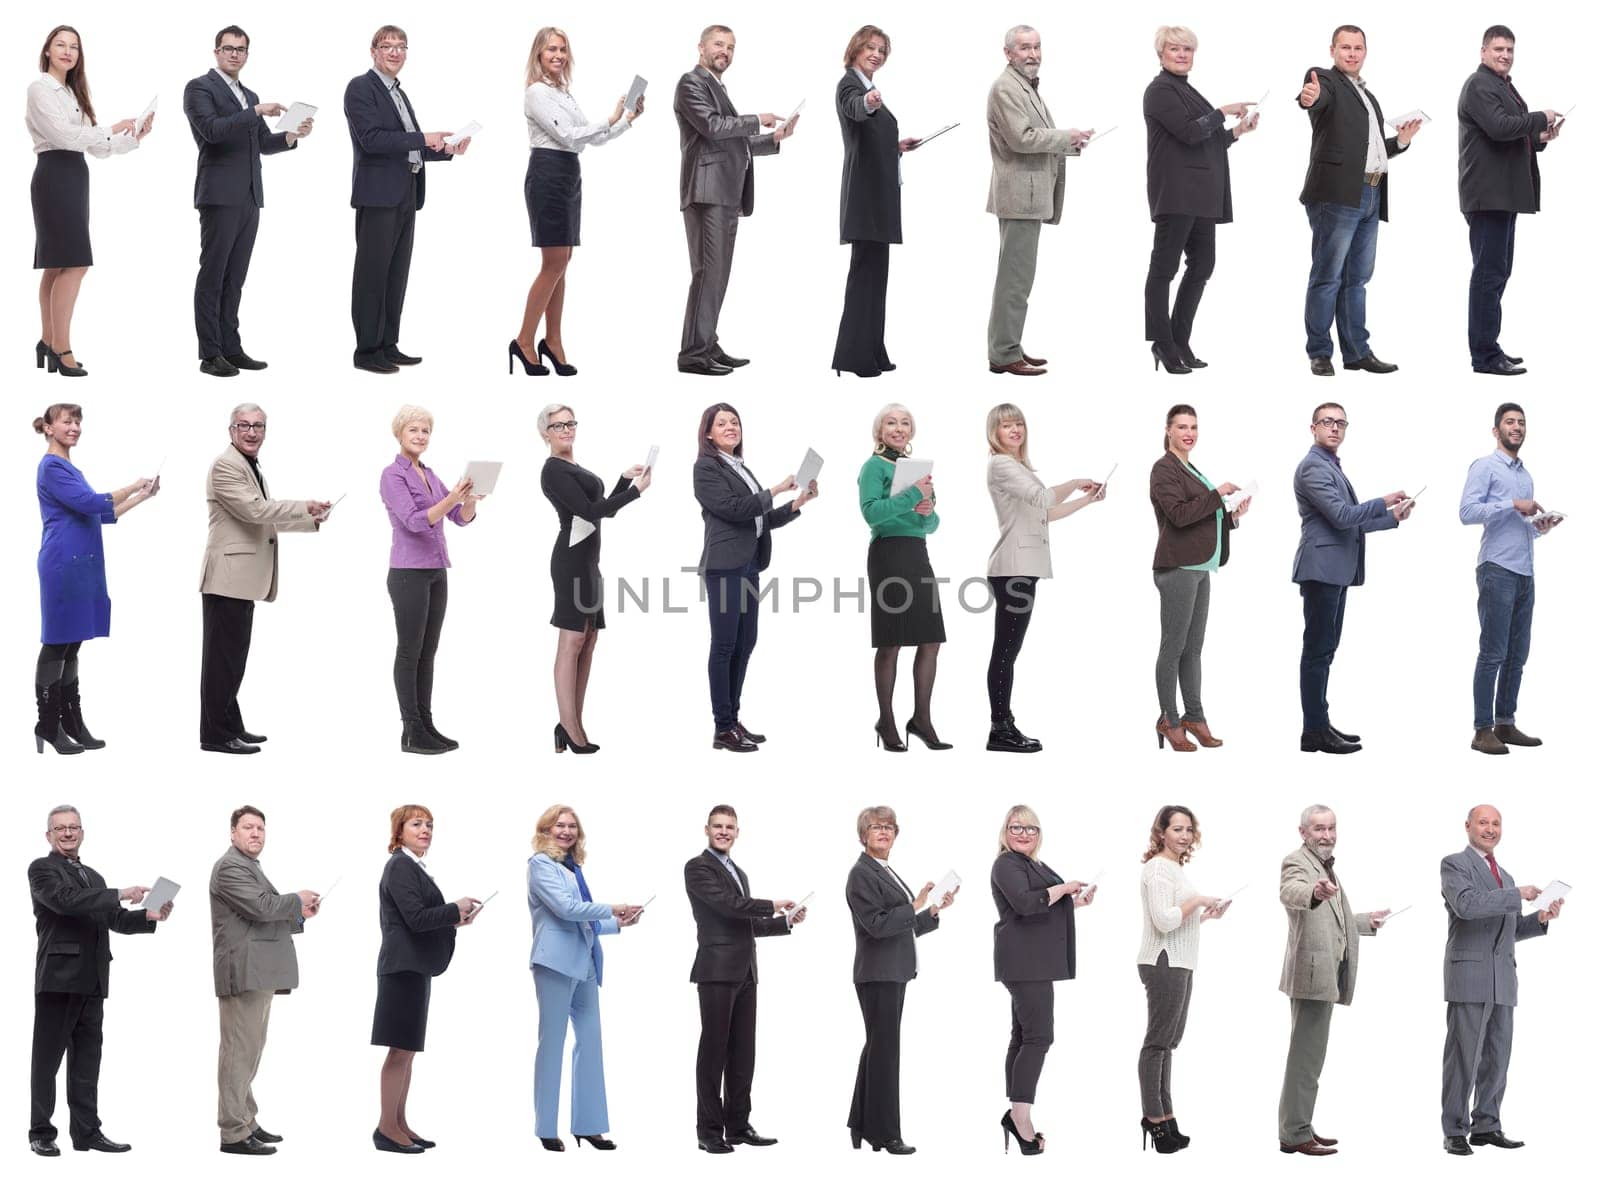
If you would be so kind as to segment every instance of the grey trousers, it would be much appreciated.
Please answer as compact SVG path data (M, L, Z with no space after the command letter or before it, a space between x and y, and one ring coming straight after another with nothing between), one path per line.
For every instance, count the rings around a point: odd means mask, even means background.
M999 220L1000 249L987 334L988 361L995 365L1006 365L1023 359L1022 339L1028 308L1028 302L1035 276L1041 221L1034 219L1003 219Z
M267 1034L273 991L251 991L235 996L219 997L218 1122L222 1143L233 1143L247 1139L256 1127L257 1106L253 1097L252 1084L258 1069Z
M682 210L691 269L691 280L686 305L678 361L687 362L711 357L718 345L718 320L731 275L731 266L740 215L739 206L692 204Z
M1502 1004L1449 1002L1447 1006L1447 1034L1443 1056L1442 1127L1445 1136L1458 1136L1500 1130L1500 1106L1505 1091L1512 1044L1514 1007Z
M1163 716L1169 726L1176 726L1180 720L1204 723L1205 717L1201 697L1201 659L1209 608L1210 572L1173 568L1155 570L1153 577L1160 596L1161 636L1155 670L1158 699ZM1180 687L1185 708L1181 720L1177 710L1177 694Z
M1158 1120L1174 1112L1171 1094L1172 1052L1180 1042L1185 1028L1192 987L1191 969L1170 967L1164 950L1155 965L1139 964L1138 971L1147 993L1147 1030L1138 1061L1138 1072L1143 1113L1147 1119Z
M1319 1078L1325 1060L1334 1003L1291 997L1291 1033L1278 1112L1279 1138L1281 1144L1297 1145L1312 1139L1314 1110L1319 1087Z

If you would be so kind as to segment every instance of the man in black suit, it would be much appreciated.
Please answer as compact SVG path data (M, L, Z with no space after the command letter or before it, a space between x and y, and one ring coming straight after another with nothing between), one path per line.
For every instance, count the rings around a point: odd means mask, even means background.
M48 813L46 837L52 852L30 864L28 874L38 940L35 979L35 1009L32 1047L30 1149L39 1156L59 1156L52 1118L55 1106L55 1079L64 1053L67 1059L67 1096L73 1149L81 1151L127 1152L131 1145L112 1141L102 1132L97 1110L97 1089L102 1047L103 1004L108 991L110 961L109 932L150 933L171 914L171 901L158 912L122 909L121 902L143 902L148 887L108 888L102 876L79 860L83 829L78 811L65 804Z
M755 938L786 934L805 918L805 909L788 900L768 900L751 897L748 877L728 856L739 833L737 814L731 806L718 804L710 812L705 829L709 848L685 864L685 882L697 929L697 952L689 980L698 985L702 1029L696 1063L698 1147L714 1155L733 1151L733 1145L770 1146L777 1140L759 1135L749 1124L756 1043L757 980Z
M1515 35L1504 25L1492 25L1484 32L1478 69L1465 81L1458 102L1458 187L1460 207L1468 223L1473 265L1469 288L1468 333L1473 371L1500 376L1523 375L1522 358L1507 355L1500 345L1501 300L1512 269L1517 213L1537 213L1540 207L1540 171L1536 155L1558 136L1563 118L1556 110L1530 111L1510 78L1515 52Z
M239 76L249 54L249 36L232 24L215 35L216 68L186 84L182 105L199 153L194 195L201 226L201 262L195 285L194 304L201 373L228 378L243 369L260 370L268 366L246 354L240 341L238 311L259 223L259 209L264 205L261 156L293 149L312 131L313 119L306 118L292 131L271 133L263 116L282 116L288 109L278 102L261 103L257 94L242 85Z
M1297 102L1308 114L1312 129L1310 160L1301 197L1313 233L1312 264L1305 301L1305 324L1311 372L1318 376L1334 376L1329 326L1336 323L1343 368L1382 374L1395 372L1399 366L1379 360L1369 347L1366 325L1366 285L1374 270L1379 222L1387 220L1388 169L1391 157L1404 151L1422 124L1420 118L1409 120L1386 136L1382 107L1360 74L1367 53L1364 32L1355 25L1342 25L1334 32L1330 48L1333 69L1309 68Z
M727 26L711 25L700 34L698 66L681 77L674 95L674 111L681 136L680 208L683 213L691 265L691 278L678 361L679 372L722 377L749 360L728 355L719 345L717 325L728 284L739 218L753 213L753 156L778 153L781 142L796 130L798 114L781 124L775 114L738 115L721 78L733 60L736 38ZM762 135L762 127L775 129Z
M426 162L446 162L468 150L470 136L448 144L446 132L423 133L408 97L400 89L399 74L406 61L408 46L405 31L387 24L374 33L371 43L372 69L348 83L343 102L354 154L351 206L356 209L356 250L352 289L352 318L357 342L353 359L355 368L386 374L421 361L398 350L398 335L409 273L416 214L426 198L424 166Z

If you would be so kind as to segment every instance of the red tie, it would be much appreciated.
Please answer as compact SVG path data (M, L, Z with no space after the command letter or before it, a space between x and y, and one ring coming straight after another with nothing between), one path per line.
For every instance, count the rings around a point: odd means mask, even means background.
M1504 883L1502 879L1495 859L1492 853L1487 855L1487 862L1496 883L1498 887L1504 888Z

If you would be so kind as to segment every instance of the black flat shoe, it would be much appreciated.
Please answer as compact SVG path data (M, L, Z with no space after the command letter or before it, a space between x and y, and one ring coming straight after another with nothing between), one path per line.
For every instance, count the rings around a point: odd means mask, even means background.
M380 356L360 356L353 359L353 367L364 371L381 374L391 374L399 372L399 367Z
M678 361L677 368L680 373L707 376L725 376L733 372L733 367L721 363L708 358L701 358L689 361Z
M411 1134L411 1140L412 1144L425 1150L432 1149L437 1147L437 1143L433 1141Z
M260 747L243 741L239 738L235 737L220 743L201 742L200 747L203 751L236 755L252 755L260 752Z
M54 1139L45 1137L34 1138L30 1136L29 1145L30 1151L37 1155L44 1157L56 1157L60 1155L59 1147Z
M276 1154L277 1148L273 1145L259 1141L252 1136L239 1141L231 1142L222 1142L218 1148L221 1153L233 1155L262 1156Z
M1346 370L1358 370L1378 374L1386 374L1396 372L1400 366L1396 364L1385 362L1379 359L1372 352L1354 362L1346 361L1342 363L1342 368Z
M130 1151L131 1145L110 1140L102 1131L97 1130L92 1136L82 1140L74 1139L71 1145L75 1151L94 1151L108 1153L124 1153Z
M1525 1142L1509 1138L1499 1129L1490 1132L1482 1133L1472 1133L1468 1139L1469 1145L1478 1147L1485 1146L1492 1146L1503 1149L1517 1149L1525 1146Z
M1167 373L1179 375L1193 372L1181 359L1173 342L1152 342L1151 351L1155 362L1154 367L1158 371L1164 367Z
M530 376L545 376L549 374L549 369L537 360L530 360L523 352L518 341L514 339L508 344L508 375L514 375L516 363L520 361L526 374ZM536 348L535 357L538 358L538 349Z
M758 744L765 743L768 736L750 731L742 722L735 722L735 728L749 741Z
M762 1136L752 1128L746 1127L743 1131L726 1136L725 1141L731 1145L742 1145L758 1147L774 1146L778 1143L777 1138Z
M1473 1155L1473 1150L1469 1145L1467 1137L1456 1135L1444 1137L1443 1147L1445 1151L1451 1155L1464 1156Z
M736 753L751 753L758 750L757 744L745 736L738 728L719 732L714 735L712 746L713 750L725 750Z
M1015 1138L1022 1155L1036 1155L1044 1150L1043 1135L1036 1132L1032 1140L1025 1140L1017 1130L1011 1111L1006 1111L1000 1121L1003 1131L1003 1140L1006 1152L1009 1153L1010 1141Z
M558 1138L546 1138L540 1137L539 1142L546 1151L561 1152L565 1150L564 1142Z
M1332 377L1336 376L1330 357L1319 356L1310 358L1309 363L1311 375L1321 377Z
M259 1125L252 1129L250 1136L259 1142L266 1144L274 1144L281 1143L285 1137L271 1133L262 1128Z
M697 1138L698 1149L714 1155L733 1153L734 1148L723 1139Z
M1474 366L1474 372L1482 374L1498 376L1514 376L1526 374L1527 370L1519 364L1513 362L1509 357L1505 357L1484 366Z
M382 355L385 360L397 366L411 366L420 364L423 358L406 354L394 347L383 349Z
M1359 743L1345 740L1334 731L1327 729L1312 731L1303 731L1300 740L1301 752L1310 753L1316 752L1342 755L1356 752L1364 748Z
M711 353L711 359L720 365L730 368L744 367L750 363L749 359L731 356L718 347Z
M199 372L205 375L222 378L237 376L240 372L239 368L233 365L224 357L219 355L199 361Z
M241 352L234 354L228 354L225 359L238 370L259 371L269 367L267 362L256 360L246 353Z
M1519 366L1524 364L1524 358L1519 356L1513 356L1508 354L1504 354L1503 359L1513 366Z
M601 748L596 743L581 744L573 740L562 724L557 723L554 729L554 735L555 753L570 749L574 754L583 755L595 753Z
M875 736L875 745L893 753L905 753L908 749L907 745L900 740L897 732L891 727L886 735L884 724L880 721L874 724Z
M930 750L939 751L951 749L953 744L940 741L935 733L931 729L925 729L913 718L907 721L906 732L908 738L913 736L919 739Z
M617 1146L615 1142L601 1135L573 1135L574 1141L580 1147L586 1142L596 1149L604 1151L614 1150Z
M402 1144L391 1139L378 1130L374 1130L372 1137L374 1147L380 1151L411 1155L419 1155L424 1151L422 1147L414 1143Z
M578 371L576 367L557 359L543 337L538 341L535 354L549 360L551 366L559 377L567 377L575 375Z

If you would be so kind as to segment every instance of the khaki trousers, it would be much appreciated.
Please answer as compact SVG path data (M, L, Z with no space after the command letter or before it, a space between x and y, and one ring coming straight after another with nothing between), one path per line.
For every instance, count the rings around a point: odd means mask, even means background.
M252 1083L258 1069L266 1039L273 991L251 991L235 996L219 997L218 1120L221 1142L227 1143L239 1142L249 1137L256 1127L257 1106L252 1094Z

